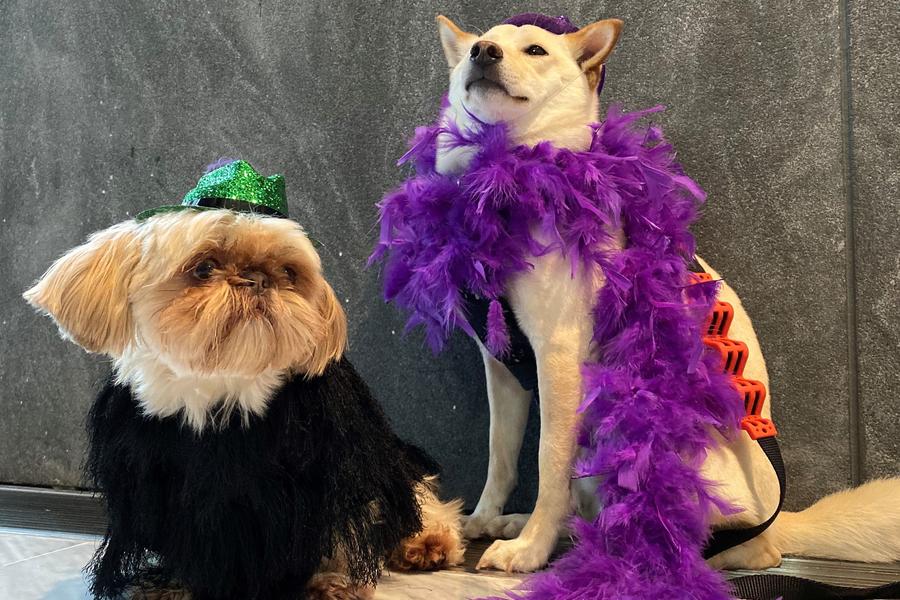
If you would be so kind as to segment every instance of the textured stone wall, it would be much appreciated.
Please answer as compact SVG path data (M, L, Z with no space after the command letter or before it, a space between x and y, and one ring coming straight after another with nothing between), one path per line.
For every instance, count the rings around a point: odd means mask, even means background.
M57 256L95 231L152 206L181 198L206 163L222 155L244 157L262 171L286 174L292 213L325 245L326 272L348 309L353 360L378 393L401 434L429 449L444 465L447 488L474 505L487 467L487 408L480 362L470 342L458 338L442 356L432 357L417 334L401 339L403 316L381 302L377 270L362 270L375 234L375 201L402 176L394 163L413 127L433 117L447 77L432 18L438 9L471 30L483 29L522 9L567 14L578 24L613 15L626 21L625 35L612 58L603 100L635 109L662 102L670 107L660 118L689 171L711 194L698 234L702 254L730 279L754 317L770 367L775 411L791 476L789 504L795 507L862 478L900 472L897 356L900 352L898 197L900 50L896 0L848 4L839 0L748 3L735 0L684 2L491 2L248 2L102 1L9 0L0 13L0 275L0 482L61 486L79 485L85 443L81 425L95 385L108 371L106 362L60 340L49 321L32 314L18 296ZM534 497L537 423L533 413L523 453L523 475L511 509L528 510Z

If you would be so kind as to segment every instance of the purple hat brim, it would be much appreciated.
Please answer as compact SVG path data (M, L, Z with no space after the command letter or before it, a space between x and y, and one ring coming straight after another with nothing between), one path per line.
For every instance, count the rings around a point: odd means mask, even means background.
M543 29L555 34L560 35L578 31L579 28L572 23L566 16L553 17L539 13L523 13L509 18L502 23L509 24L517 26L532 25Z

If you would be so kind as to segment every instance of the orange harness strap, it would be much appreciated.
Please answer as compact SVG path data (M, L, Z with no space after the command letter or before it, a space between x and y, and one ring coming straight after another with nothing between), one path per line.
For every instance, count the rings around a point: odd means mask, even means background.
M743 377L743 371L747 362L749 352L745 343L728 337L728 332L734 317L734 310L731 304L717 300L707 320L704 343L721 355L724 371L732 376L732 381L744 399L745 415L741 421L741 427L754 440L777 436L777 431L772 421L761 416L766 396L766 389L763 383ZM696 282L712 281L711 275L707 273L693 273Z
M749 541L764 531L774 522L784 502L786 485L786 473L776 437L777 431L771 420L761 416L766 396L766 388L762 382L743 377L743 372L747 362L749 352L746 343L727 337L734 317L734 308L729 303L717 300L707 320L704 343L720 355L724 372L730 375L735 388L741 393L744 404L744 415L739 426L758 443L773 467L779 482L779 503L774 513L764 522L752 527L740 529L720 530L713 532L704 551L704 557L709 558L728 549ZM693 273L693 281L698 282L713 281L708 273Z

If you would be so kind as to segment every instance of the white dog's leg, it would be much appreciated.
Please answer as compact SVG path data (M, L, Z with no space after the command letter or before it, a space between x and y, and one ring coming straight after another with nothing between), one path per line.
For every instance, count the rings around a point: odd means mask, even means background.
M479 343L485 366L488 396L490 407L490 432L488 473L484 488L474 512L466 520L464 535L470 539L481 537L488 532L488 523L500 516L507 499L517 483L517 464L527 420L532 392L523 389L505 366L491 355L483 345Z
M561 528L570 511L570 474L575 450L578 419L577 409L582 399L581 367L587 357L592 331L591 307L595 289L599 283L580 276L572 277L570 265L560 254L553 253L534 259L535 269L511 282L509 298L522 328L531 342L537 359L540 401L541 430L539 452L539 489L534 511L516 540L496 540L479 561L478 568L494 568L506 571L529 572L545 566L556 545Z
M541 432L539 456L539 487L535 509L518 538L511 540L497 540L485 553L479 562L479 568L491 567L507 571L530 572L546 564L558 540L559 531L570 509L569 481L571 464L574 453L578 406L581 398L580 356L567 345L555 347L546 354L538 352L538 367L540 392Z

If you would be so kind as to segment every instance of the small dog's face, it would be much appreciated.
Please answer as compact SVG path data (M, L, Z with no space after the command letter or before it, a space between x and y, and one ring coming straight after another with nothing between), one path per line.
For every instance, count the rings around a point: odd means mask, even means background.
M622 22L615 19L600 21L571 34L556 35L536 26L498 25L480 36L463 31L447 18L439 15L438 22L442 46L451 70L449 96L451 105L465 109L487 123L511 121L540 112L553 112L555 107L565 106L567 110L596 111L596 91L603 63L618 39Z
M238 375L254 377L268 370L291 370L315 376L323 371L328 362L341 356L346 343L346 322L343 310L329 285L322 277L320 260L302 229L293 221L221 210L185 211L157 215L143 222L127 221L95 234L85 243L60 258L25 296L32 305L54 317L63 335L88 350L119 358L136 349L151 352L179 375Z

